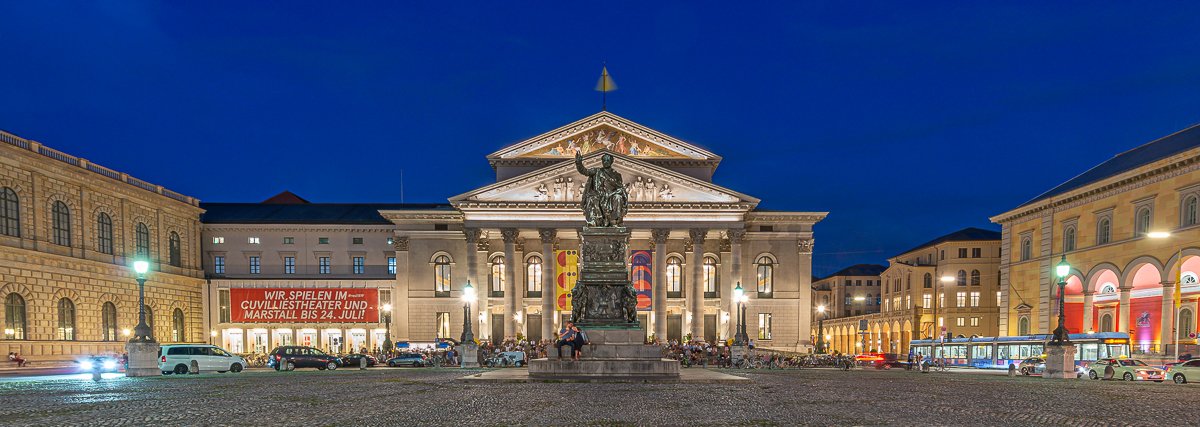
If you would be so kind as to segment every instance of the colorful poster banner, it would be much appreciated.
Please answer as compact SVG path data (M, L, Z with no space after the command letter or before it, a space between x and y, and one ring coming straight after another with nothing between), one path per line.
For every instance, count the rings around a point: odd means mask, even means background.
M379 323L378 289L298 288L230 288L232 322L328 322Z
M571 301L570 292L573 289L578 278L578 250L560 250L556 252L556 272L557 276L555 281L556 285L556 310L571 310Z
M637 308L638 311L652 311L652 252L645 250L635 250L631 252L631 281L637 292L638 303Z

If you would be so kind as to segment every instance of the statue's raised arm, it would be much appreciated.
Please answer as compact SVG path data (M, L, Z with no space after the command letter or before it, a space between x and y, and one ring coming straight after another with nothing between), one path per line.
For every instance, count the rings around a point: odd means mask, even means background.
M586 168L584 166L582 162L582 157L580 152L576 151L575 162L578 172L586 176L592 176L595 172L590 171Z

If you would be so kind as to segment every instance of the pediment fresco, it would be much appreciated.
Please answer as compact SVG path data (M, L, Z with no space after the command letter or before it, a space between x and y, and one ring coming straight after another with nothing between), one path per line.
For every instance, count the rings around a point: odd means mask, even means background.
M756 199L736 193L713 184L693 178L622 155L614 154L617 159L612 166L622 175L622 180L629 192L630 204L649 203L736 203L743 202L758 203ZM587 178L577 172L573 161L566 161L449 199L452 201L573 203L580 202L582 195L580 190ZM584 165L589 168L600 166L600 156L609 150L593 148L592 152L584 158Z
M566 158L573 157L575 153L588 154L601 149L605 149L634 157L664 157L685 158L689 157L670 150L609 126L599 126L599 127L572 135L557 142L541 147L518 157L559 157Z

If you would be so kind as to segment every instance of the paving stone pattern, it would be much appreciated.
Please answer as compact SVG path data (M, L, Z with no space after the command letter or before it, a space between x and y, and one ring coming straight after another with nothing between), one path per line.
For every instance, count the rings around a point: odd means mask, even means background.
M74 380L0 383L0 425L331 425L539 425L972 425L1038 426L1051 425L1196 425L1200 420L1192 405L1200 396L1200 386L1079 380L1051 380L963 374L921 374L899 371L722 371L754 379L751 384L537 383L503 384L463 384L452 381L470 371L455 369L374 369L333 371L259 372L109 379L100 381Z

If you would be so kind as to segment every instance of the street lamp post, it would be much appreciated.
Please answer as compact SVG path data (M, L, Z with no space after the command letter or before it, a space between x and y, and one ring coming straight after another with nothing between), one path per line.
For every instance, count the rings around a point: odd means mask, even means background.
M470 310L471 303L475 298L474 290L469 281L465 287L464 286L462 298L464 305L464 319L463 332L460 338L460 343L474 342L474 336L472 329Z
M1065 260L1065 253L1060 262L1056 267L1056 272L1059 277L1058 287L1059 287L1058 327L1053 332L1053 337L1049 345L1061 346L1070 344L1069 331L1065 326L1065 295L1066 277L1070 271L1070 266Z
M823 339L824 335L823 326L823 321L825 317L825 306L823 305L818 306L818 311L820 316L818 320L818 330L817 337L816 354L825 354L825 343Z
M138 260L134 262L134 268L138 275L137 280L139 287L139 323L134 329L134 333L129 342L156 342L153 336L153 332L147 324L145 317L145 309L144 288L146 280L145 274L148 270L149 262L142 260Z
M740 285L739 281L734 291L734 300L738 303L737 324L736 328L737 330L734 337L734 346L743 346L747 344L747 338L745 326L745 305L744 303L747 299L744 290Z
M391 326L391 312L392 306L389 304L385 304L383 308L385 319L385 324L386 332L385 339L383 343L383 350L386 352L390 352L393 346L391 339L390 324Z

